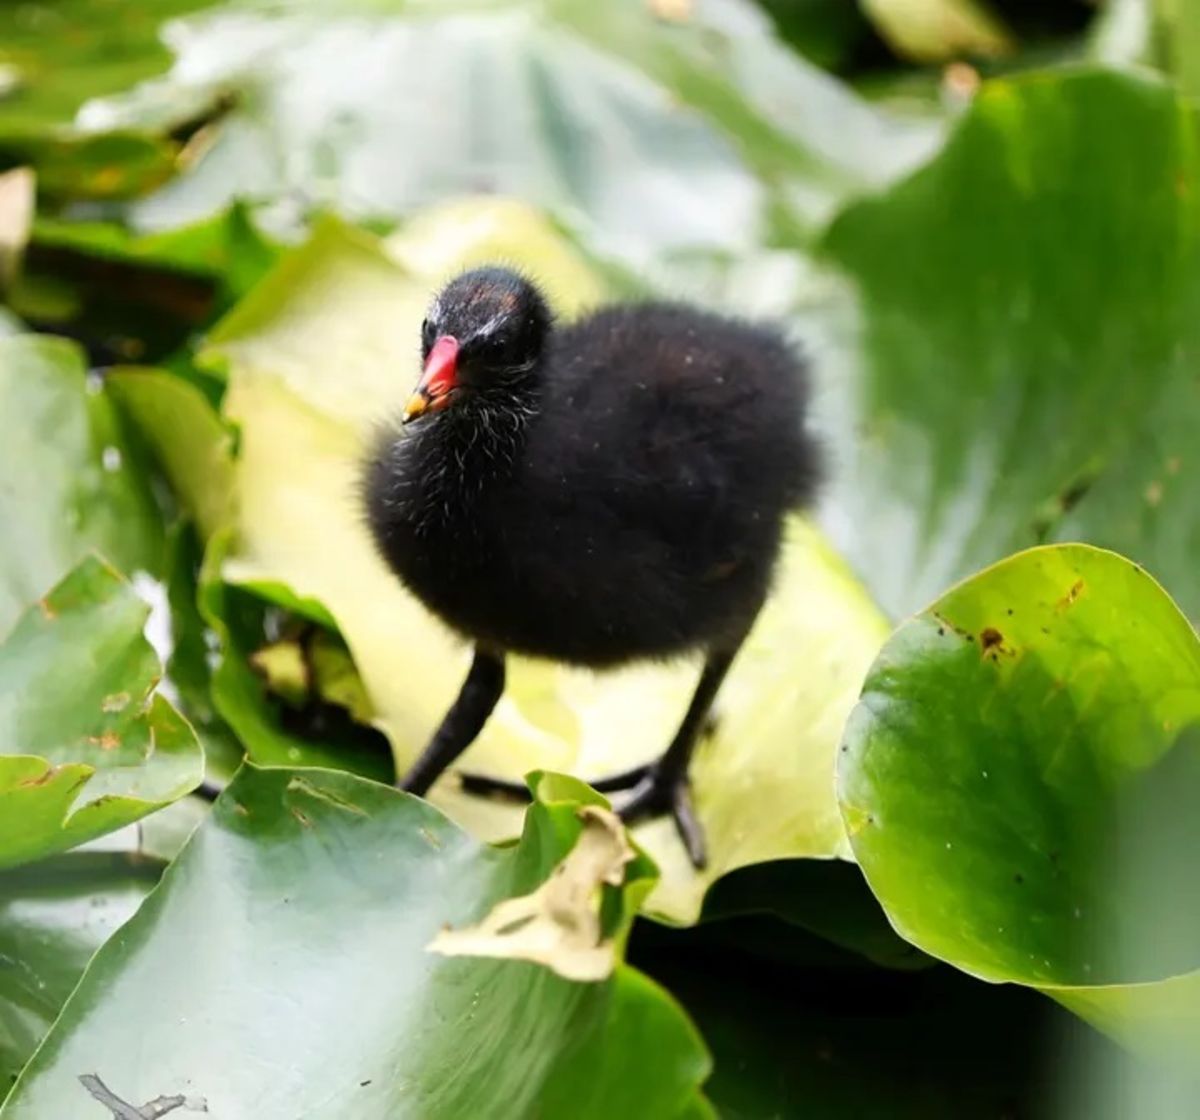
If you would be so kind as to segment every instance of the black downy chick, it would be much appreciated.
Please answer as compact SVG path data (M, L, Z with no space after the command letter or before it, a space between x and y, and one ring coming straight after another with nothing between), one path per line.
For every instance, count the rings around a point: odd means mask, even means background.
M704 838L691 808L687 772L692 751L723 679L768 593L786 514L812 500L818 477L817 449L803 427L808 393L804 366L776 332L670 302L611 306L565 326L554 327L545 300L532 283L509 270L491 267L460 274L434 300L422 328L423 373L403 415L405 429L385 431L365 465L364 494L370 529L390 569L447 625L474 643L474 660L461 692L401 787L422 795L479 734L504 689L505 655L509 652L598 668L698 652L706 658L698 687L674 739L657 762L593 782L599 791L631 791L619 811L626 820L670 812L695 865L705 862ZM512 788L510 784L470 778L471 788Z

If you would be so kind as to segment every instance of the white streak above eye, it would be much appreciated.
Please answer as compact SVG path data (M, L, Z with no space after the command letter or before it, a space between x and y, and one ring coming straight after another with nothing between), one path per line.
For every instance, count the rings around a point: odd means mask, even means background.
M510 313L507 309L496 313L488 320L471 334L465 341L470 342L478 341L496 333Z

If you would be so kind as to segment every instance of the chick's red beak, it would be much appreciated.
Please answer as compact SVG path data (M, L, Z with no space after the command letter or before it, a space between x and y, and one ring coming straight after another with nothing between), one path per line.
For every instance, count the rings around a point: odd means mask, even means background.
M459 347L458 340L452 336L444 335L437 339L428 354L422 375L404 410L402 418L404 424L428 412L438 411L449 404L452 392L457 384L457 362Z

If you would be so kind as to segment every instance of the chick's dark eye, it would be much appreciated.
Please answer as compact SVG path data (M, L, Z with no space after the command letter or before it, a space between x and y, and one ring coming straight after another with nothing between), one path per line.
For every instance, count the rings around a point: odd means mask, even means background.
M434 340L433 333L433 327L430 320L427 318L423 320L421 328L421 336L423 345L428 348L432 346Z

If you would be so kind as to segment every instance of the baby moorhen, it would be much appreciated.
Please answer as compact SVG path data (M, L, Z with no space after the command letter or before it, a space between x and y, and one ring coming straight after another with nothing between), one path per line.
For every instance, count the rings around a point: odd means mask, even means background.
M767 595L786 514L812 498L818 475L816 447L803 428L808 384L800 362L776 332L677 304L649 303L608 307L566 326L554 326L545 300L532 283L507 269L488 267L460 274L434 300L422 328L423 373L403 414L404 431L387 430L372 451L364 472L364 498L371 532L391 570L447 625L474 643L474 660L458 697L401 787L421 795L478 735L504 689L506 652L599 668L702 651L706 660L695 695L671 744L655 763L593 782L598 791L632 791L619 810L626 821L663 812L672 814L693 863L704 865L704 839L691 808L687 774L690 757L720 684ZM512 784L469 778L471 788L512 788Z

